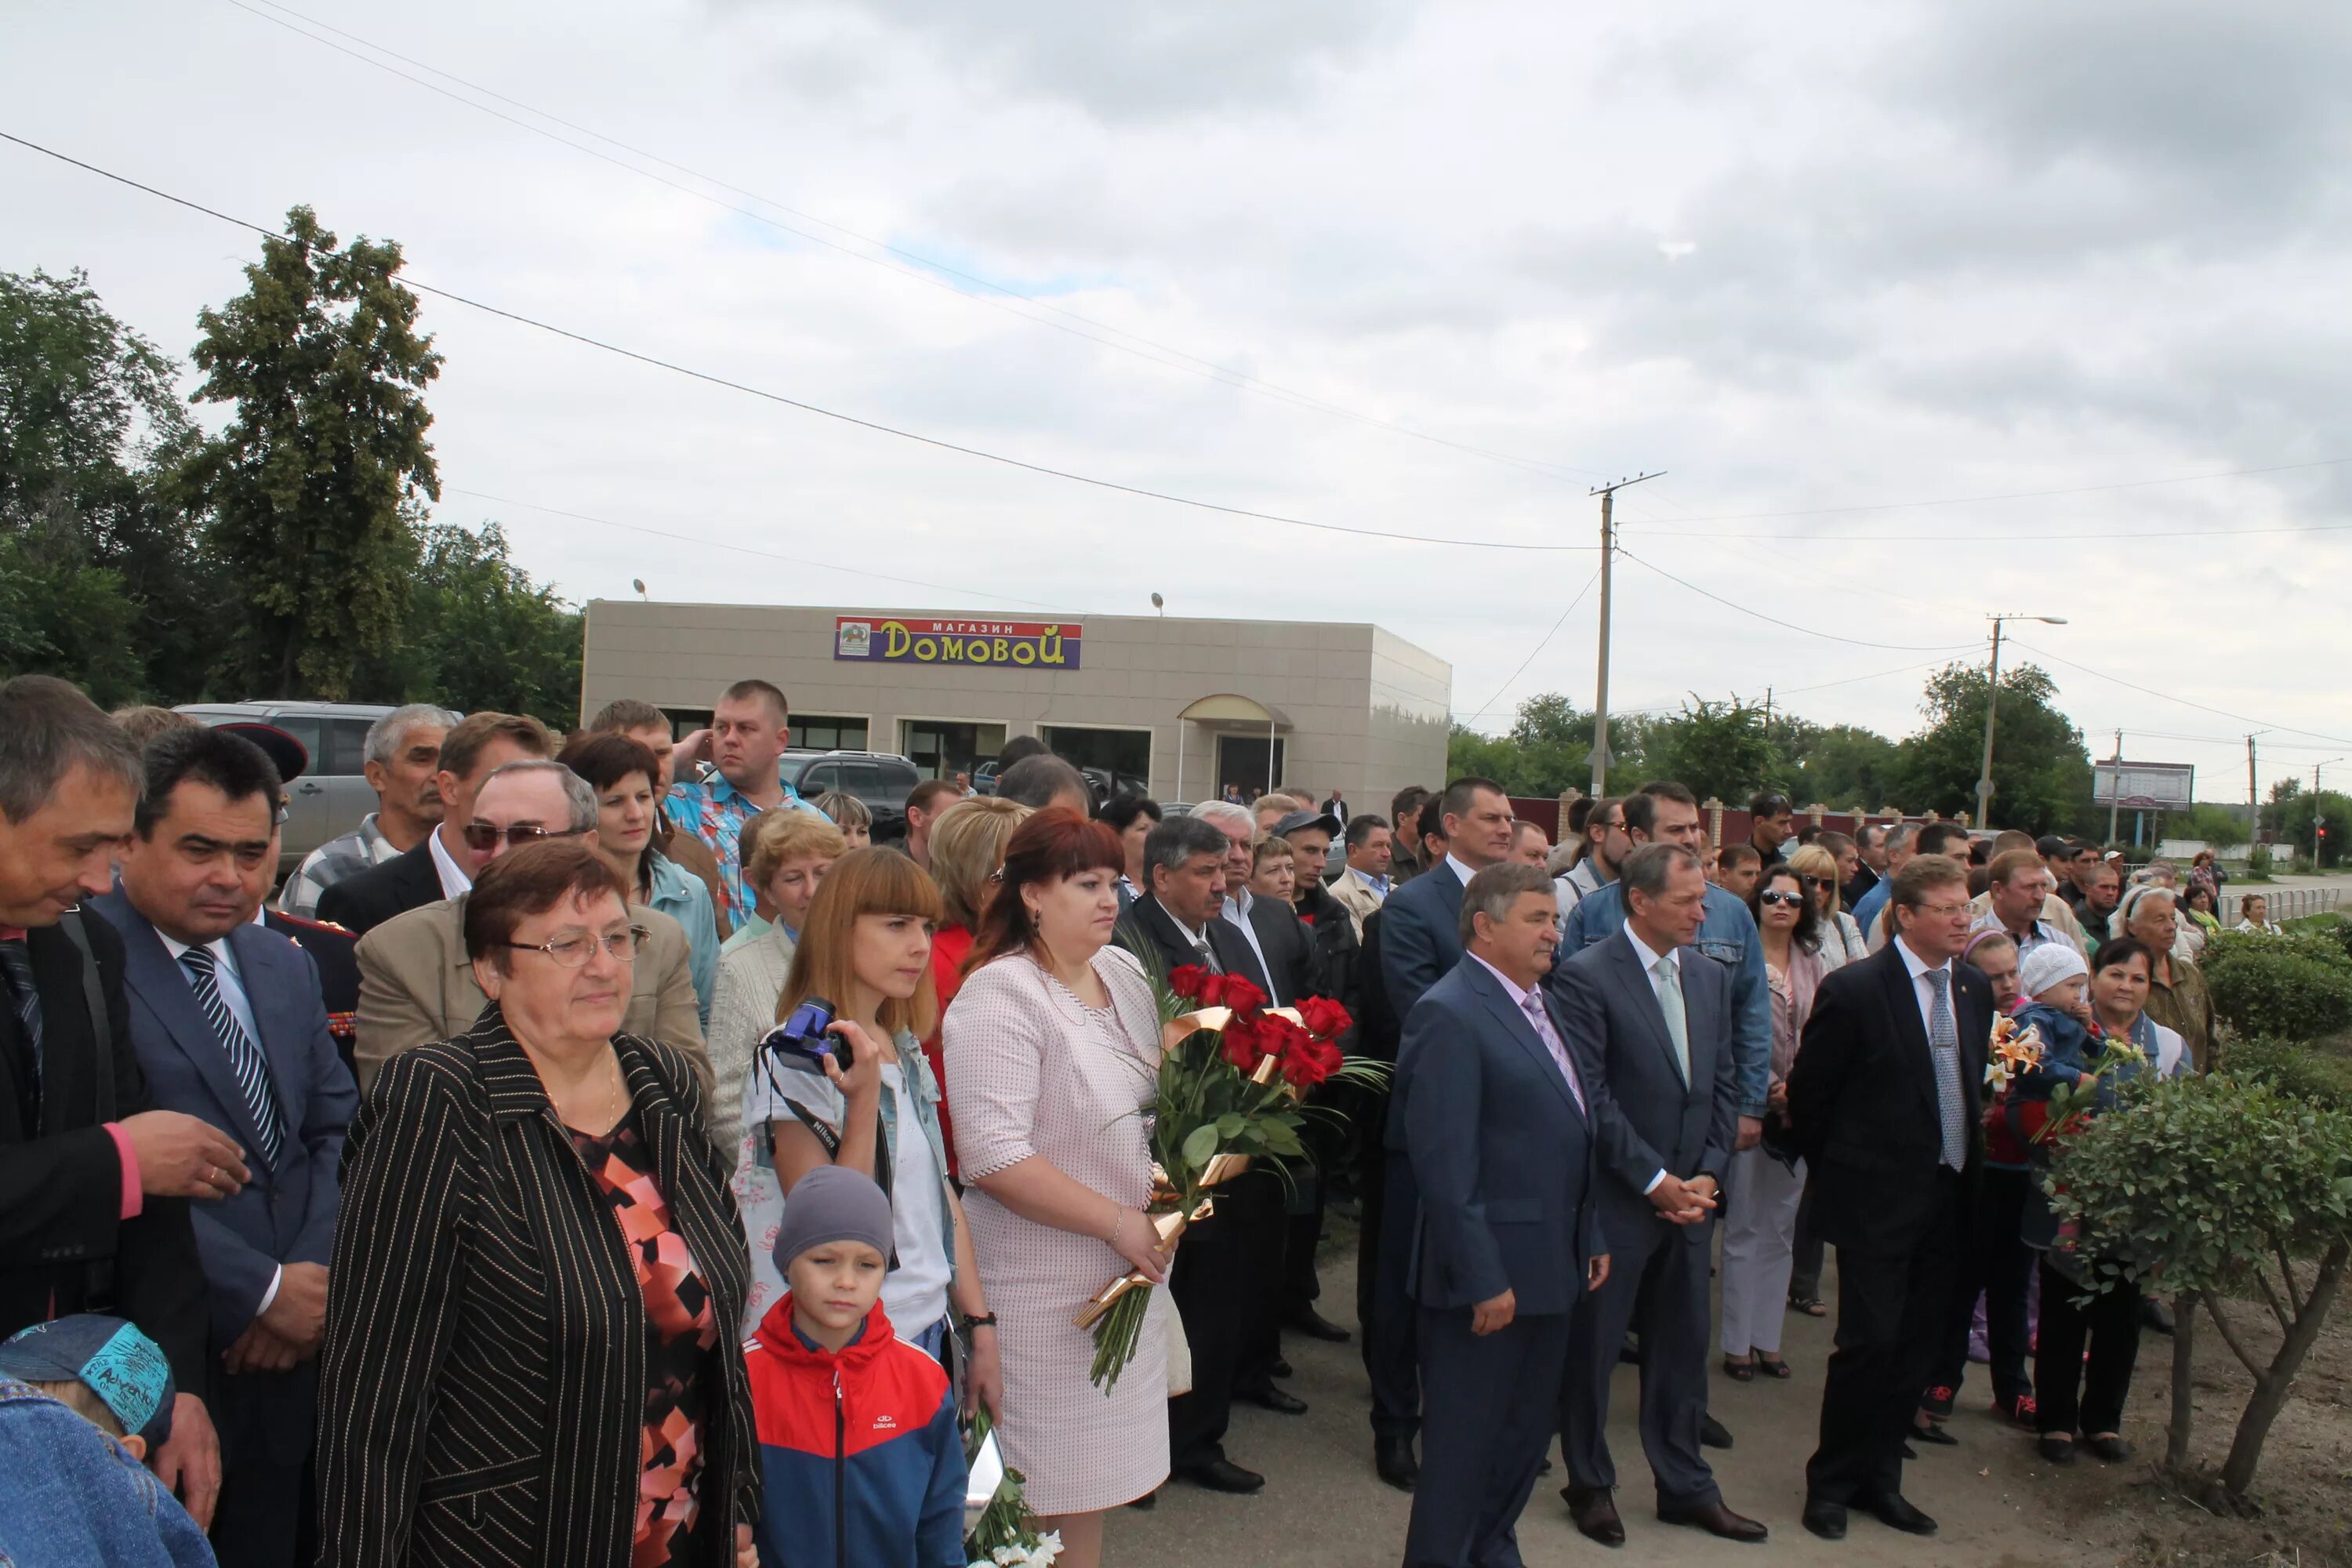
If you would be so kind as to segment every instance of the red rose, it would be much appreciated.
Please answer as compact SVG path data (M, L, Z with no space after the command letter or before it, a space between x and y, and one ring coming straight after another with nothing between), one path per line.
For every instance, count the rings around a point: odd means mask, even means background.
M1265 1005L1269 999L1265 993L1243 977L1230 973L1220 977L1222 988L1218 1001L1239 1014L1255 1017Z
M1352 1019L1344 1006L1334 999L1322 996L1310 996L1299 1004L1298 1009L1307 1031L1319 1039L1328 1040L1335 1038L1348 1030L1352 1026Z
M1215 1004L1207 993L1219 977L1213 975L1203 965L1191 964L1176 968L1168 974L1168 984L1179 997L1206 1005Z
M1260 1034L1265 1025L1282 1021L1235 1016L1222 1033L1220 1048L1225 1059L1240 1072L1246 1075L1252 1072L1267 1050Z
M1343 1054L1334 1046L1309 1038L1282 1058L1281 1069L1285 1080L1295 1089L1304 1091L1321 1084L1340 1068L1344 1061Z

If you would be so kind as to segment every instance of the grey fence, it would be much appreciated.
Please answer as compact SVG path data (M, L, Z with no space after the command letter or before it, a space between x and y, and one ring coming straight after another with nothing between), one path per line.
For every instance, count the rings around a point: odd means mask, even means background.
M2242 917L2240 908L2242 899L2250 895L2264 898L2268 904L2268 918L2275 922L2342 909L2343 889L2334 887L2256 887L2242 890L2223 889L2221 921L2224 927L2233 927Z

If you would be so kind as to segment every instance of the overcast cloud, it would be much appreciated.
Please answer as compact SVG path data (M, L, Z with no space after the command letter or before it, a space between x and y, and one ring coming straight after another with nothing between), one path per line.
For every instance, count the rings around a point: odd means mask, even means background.
M555 125L609 162L477 110L530 116L400 61L437 93L225 0L95 4L15 16L0 71L0 128L257 221L308 201L338 234L396 237L418 279L747 384L971 446L1233 506L1393 532L1590 546L1597 476L1666 468L1620 502L1630 552L1706 590L1861 647L1750 620L1628 562L1617 577L1616 707L1740 692L1814 719L1906 732L1936 650L1980 643L1990 609L2068 616L2023 640L2125 680L2281 728L2264 741L2263 783L2352 749L2341 584L2352 531L2265 532L2351 523L2352 464L2020 500L1840 512L1816 510L2103 486L2352 458L2352 336L2341 303L2352 259L2352 10L2323 4L1990 3L1641 7L1310 0L1267 4L751 0L551 7L302 0L300 13L740 189L731 190ZM640 575L656 598L1143 613L1154 589L1180 614L1374 620L1453 661L1456 710L1492 729L1537 690L1591 700L1594 605L1589 595L1519 678L1503 685L1591 574L1595 557L1388 543L1225 517L1065 483L854 429L427 300L448 369L431 395L449 521L503 521L529 568L574 598L625 596ZM0 268L85 267L111 308L176 353L257 247L230 228L0 144ZM2242 795L2244 723L2053 664L2065 706L2102 752L2119 725L2131 755L2196 761L2205 798ZM555 515L560 510L694 538L699 546Z

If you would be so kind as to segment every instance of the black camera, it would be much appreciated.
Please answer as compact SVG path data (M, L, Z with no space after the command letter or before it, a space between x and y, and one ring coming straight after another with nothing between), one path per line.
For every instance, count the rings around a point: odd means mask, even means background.
M845 1074L852 1068L855 1053L847 1038L826 1033L836 1018L835 1006L825 999L811 996L797 1004L789 1016L762 1039L761 1049L794 1054L816 1064L821 1072L823 1060L830 1055Z

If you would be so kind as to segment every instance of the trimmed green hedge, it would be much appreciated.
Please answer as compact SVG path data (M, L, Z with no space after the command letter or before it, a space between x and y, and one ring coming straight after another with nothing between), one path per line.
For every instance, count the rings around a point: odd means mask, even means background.
M2203 965L2217 1016L2242 1037L2273 1037L2294 1041L2309 1041L2352 1028L2352 963L2341 945L2316 935L2299 933L2277 938L2229 935L2209 944Z
M2270 1084L2281 1094L2339 1110L2352 1110L2352 1056L2327 1046L2300 1044L2272 1037L2232 1041L2228 1049L2228 1070L2231 1076Z

